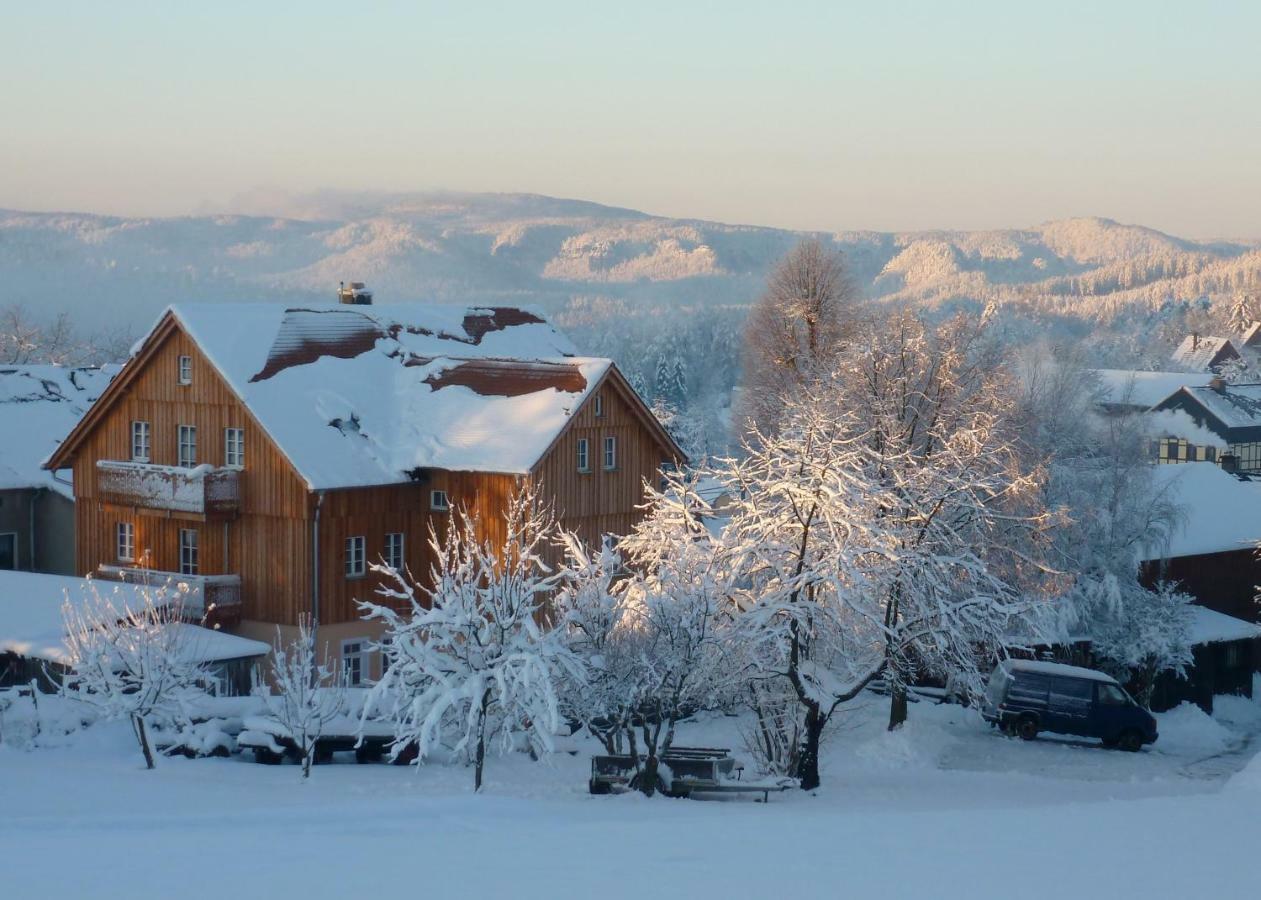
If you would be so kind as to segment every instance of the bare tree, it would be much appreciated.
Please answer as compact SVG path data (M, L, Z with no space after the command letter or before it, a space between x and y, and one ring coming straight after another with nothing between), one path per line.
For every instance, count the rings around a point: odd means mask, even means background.
M308 616L300 618L297 636L287 644L282 644L278 627L273 670L278 696L267 696L267 705L272 715L302 751L302 778L309 778L317 743L326 726L345 711L346 701L343 680L329 666L318 664L316 656L315 632Z
M799 244L780 262L770 276L766 289L749 313L744 339L741 421L746 429L751 425L766 434L774 431L785 401L816 378L831 371L837 356L855 332L861 295L848 273L842 254L825 247L819 239L808 239Z
M0 364L26 365L43 363L73 366L94 365L125 360L136 339L128 326L120 325L85 336L77 332L70 314L62 311L45 321L20 302L0 308Z

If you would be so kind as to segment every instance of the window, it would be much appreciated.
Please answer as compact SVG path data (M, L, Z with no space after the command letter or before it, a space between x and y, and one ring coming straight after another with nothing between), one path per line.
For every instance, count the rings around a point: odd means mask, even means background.
M1223 663L1225 668L1237 668L1244 664L1244 646L1239 642L1229 642L1224 645Z
M116 529L117 560L124 562L135 562L135 536L133 522L118 522Z
M150 423L146 421L132 421L131 426L131 455L132 461L141 462L149 462L151 458Z
M342 672L345 684L349 686L358 686L363 683L365 672L366 643L361 639L343 641L341 645L342 667Z
M577 470L580 472L590 472L589 461L589 442L587 438L579 438L577 442Z
M17 567L17 537L16 533L5 533L0 535L0 570L15 570Z
M224 466L240 468L244 466L244 430L240 428L230 428L224 428Z
M594 416L597 418L603 418L605 414L604 411L603 399L602 394L597 394L594 399L593 403L594 409Z
M194 468L197 464L196 459L197 455L196 440L196 427L188 425L178 425L178 466L188 468Z
M192 360L191 356L182 355L178 357L178 383L182 385L188 385L192 383Z
M615 436L606 436L604 439L603 466L605 470L612 470L617 468L617 440Z
M194 529L179 529L179 549L180 575L197 575L199 570L198 531Z
M345 558L344 567L346 577L359 577L365 575L365 536L353 536L345 539Z
M430 508L439 511L449 511L450 507L447 492L440 490L433 490L431 493Z
M1122 706L1127 705L1128 699L1124 692L1115 685L1101 682L1098 686L1098 704L1106 706Z
M384 558L386 565L398 571L402 571L404 566L403 555L403 533L386 533L385 540Z

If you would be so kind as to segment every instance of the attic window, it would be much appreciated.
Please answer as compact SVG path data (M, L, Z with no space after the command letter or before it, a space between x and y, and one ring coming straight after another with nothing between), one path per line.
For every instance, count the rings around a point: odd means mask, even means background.
M603 418L605 414L604 412L603 395L598 393L594 399L594 416L597 418Z
M450 507L447 492L440 490L431 490L430 509L437 511L449 511Z
M185 355L178 356L178 383L181 385L190 385L192 382L192 360L191 356Z

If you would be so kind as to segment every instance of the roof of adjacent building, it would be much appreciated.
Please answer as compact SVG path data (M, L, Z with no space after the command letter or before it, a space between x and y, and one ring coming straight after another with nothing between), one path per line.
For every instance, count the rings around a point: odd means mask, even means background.
M62 664L69 662L64 640L63 606L67 603L80 606L96 600L93 590L119 609L138 609L143 605L146 588L135 584L93 581L75 577L0 570L0 652ZM268 644L187 623L169 625L187 632L179 639L179 645L189 662L204 663L263 656L271 650Z
M1191 644L1197 645L1255 639L1261 636L1261 626L1202 606L1194 606L1191 630Z
M135 350L138 354L169 315L187 333L312 490L400 483L417 469L529 474L580 406L613 368L609 359L578 357L571 342L533 309L423 305L332 305L300 307L254 304L175 304ZM670 440L658 425L659 438Z
M1161 404L1182 393L1210 414L1224 426L1231 429L1261 427L1261 383L1223 384L1220 390L1205 386L1185 386L1164 399Z
M1252 347L1258 343L1261 343L1261 321L1254 321L1244 330L1239 339L1240 346L1247 347Z
M1152 560L1223 552L1255 549L1261 541L1261 483L1240 480L1211 462L1196 462L1152 467L1155 490L1167 490L1171 499L1182 506L1184 516L1166 545L1147 548L1145 558Z
M1101 391L1100 401L1105 404L1150 408L1168 397L1183 386L1206 386L1214 375L1210 373L1161 372L1106 369L1099 369L1094 371L1098 377Z
M1197 371L1205 371L1218 360L1219 355L1225 352L1228 357L1239 356L1238 351L1231 340L1225 337L1188 335L1173 353L1172 360L1176 363Z
M54 490L68 497L72 496L72 487L41 467L42 462L57 446L101 393L118 370L117 366L101 368L71 368L54 365L0 365L0 490L46 488Z

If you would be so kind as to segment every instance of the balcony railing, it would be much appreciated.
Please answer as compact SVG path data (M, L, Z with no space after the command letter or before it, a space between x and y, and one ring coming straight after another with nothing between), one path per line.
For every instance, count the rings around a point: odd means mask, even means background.
M200 618L209 613L218 620L239 611L241 599L241 580L239 575L188 575L152 569L101 564L97 568L96 575L99 579L144 585L166 590L170 595L179 595L186 615L192 618Z
M99 460L97 464L99 493L105 503L209 517L231 517L238 514L240 505L239 471L235 469L217 468L206 465L190 468L169 467L142 463Z

